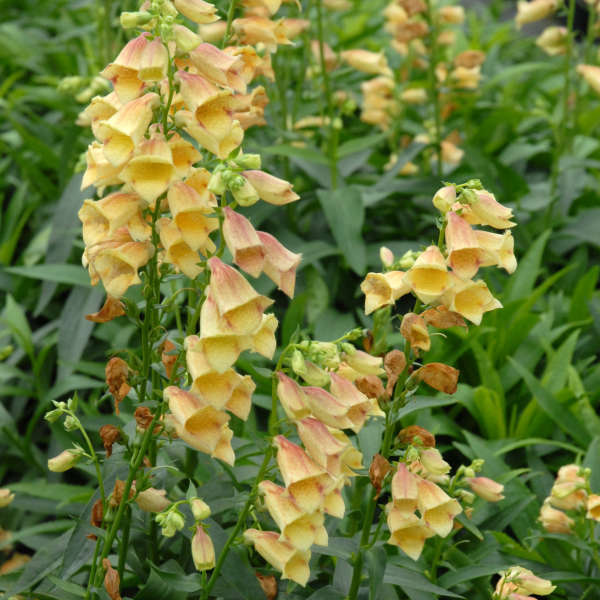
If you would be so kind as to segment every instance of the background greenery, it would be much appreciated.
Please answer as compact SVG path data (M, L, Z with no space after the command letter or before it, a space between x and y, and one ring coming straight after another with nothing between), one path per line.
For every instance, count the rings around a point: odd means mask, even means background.
M559 585L556 598L598 598L600 586L589 577L590 565L578 557L586 551L575 537L543 534L535 519L558 466L579 459L594 469L591 487L600 492L600 294L597 290L600 217L598 194L600 158L600 98L571 72L573 96L564 104L564 58L545 56L528 33L516 32L512 21L499 18L512 4L498 1L469 8L463 43L487 52L482 85L455 110L447 127L458 130L465 155L459 167L443 176L457 184L475 177L515 211L518 227L514 230L519 267L510 280L498 274L488 282L505 306L487 316L481 327L435 339L430 357L461 369L458 394L421 400L404 409L403 424L418 423L434 432L451 463L484 457L487 475L506 484L505 501L481 510L461 543L445 549L438 573L425 572L427 561L414 563L393 549L376 546L367 562L373 587L370 597L425 599L453 597L489 598L489 575L517 561ZM45 461L69 444L70 434L41 418L51 402L79 392L84 426L93 431L115 419L104 391L104 367L109 351L138 345L133 324L93 325L82 317L98 309L104 297L79 265L82 248L77 210L92 190L81 191L78 164L92 134L74 124L83 104L76 100L123 42L115 16L128 2L25 1L0 3L0 288L3 294L0 322L0 482L18 494L18 500L0 513L0 526L13 533L11 544L26 555L42 549L24 570L0 576L0 591L22 592L41 582L35 598L79 598L78 575L93 547L80 542L84 531L72 532L73 518L81 515L85 527L95 492L83 469L63 475L48 474ZM292 181L302 200L280 212L265 204L249 209L254 225L272 232L287 246L304 254L295 300L276 295L282 344L299 325L320 340L334 339L356 325L373 326L364 315L358 286L367 270L379 270L378 248L385 244L398 253L430 243L435 216L430 201L441 180L430 172L424 145L413 144L400 151L397 169L383 171L392 150L385 135L359 120L359 108L335 112L341 122L335 164L337 187L332 187L329 128L315 129L309 139L289 125L304 117L325 113L321 79L304 77L311 60L306 41L315 37L315 2L303 5L313 27L294 47L281 48L274 59L279 84L269 84L268 126L248 131L246 151L261 151L267 171ZM355 2L353 11L325 14L326 41L337 51L357 47L388 48L382 30L384 2ZM317 557L323 588L315 593L282 589L279 598L343 598L349 582L352 540L340 538L359 528L360 512L351 510L324 555ZM168 561L146 572L133 564L135 598L193 598L195 582L175 546ZM209 460L194 465L210 483L202 492L225 528L244 496ZM236 435L250 439L266 420L270 380L262 375L259 363L239 362L257 379L256 418L237 426ZM236 551L226 563L217 593L225 598L258 598L260 589L235 587L240 570L251 567ZM333 90L345 90L359 105L361 74L343 66L330 74ZM367 465L380 433L374 424L359 437ZM407 110L398 126L407 133L419 129L424 114ZM139 565L149 558L141 525L133 540ZM254 478L255 468L241 450L239 483ZM398 177L396 171L409 159L421 166L417 175ZM597 48L585 46L582 34L578 55L596 60ZM226 534L214 521L210 530L218 550ZM159 482L168 487L179 485L176 477L164 472ZM381 551L391 556L385 573L378 572ZM359 505L363 489L358 485L352 502ZM392 66L400 60L387 51ZM74 74L83 80L62 82ZM126 400L124 415L134 412Z

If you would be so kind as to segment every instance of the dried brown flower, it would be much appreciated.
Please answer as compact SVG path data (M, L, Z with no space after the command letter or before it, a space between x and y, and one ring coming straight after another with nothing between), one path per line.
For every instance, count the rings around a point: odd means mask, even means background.
M102 307L98 312L89 314L85 316L87 320L98 323L105 323L125 314L124 304L119 300L109 295L107 295L106 301Z
M100 428L99 433L100 436L107 454L108 459L112 454L112 448L113 444L117 442L120 438L121 434L120 430L116 427L112 425L105 425Z
M127 381L129 369L127 363L122 359L118 357L113 357L108 362L105 369L106 382L110 392L113 396L115 400L115 412L119 415L119 404L129 392L131 388Z

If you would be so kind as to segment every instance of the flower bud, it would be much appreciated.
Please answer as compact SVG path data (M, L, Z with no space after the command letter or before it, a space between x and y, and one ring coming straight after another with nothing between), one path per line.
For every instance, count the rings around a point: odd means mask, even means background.
M122 12L120 16L120 23L123 29L131 29L142 26L146 24L154 18L153 15L145 11L136 11L134 12Z
M230 187L231 193L240 206L247 207L254 205L260 199L256 190L247 180L240 176L240 180L236 180L236 185Z
M10 492L11 491L7 488L0 488L0 508L3 508L9 505L14 499L14 494Z
M146 512L154 512L158 513L167 509L171 503L166 497L166 490L162 489L148 488L138 494L135 500L140 509Z
M542 507L538 519L545 531L552 533L570 534L574 525L574 521L569 517L563 511L553 508L547 498Z
M188 28L182 25L177 24L173 26L173 31L176 47L179 53L185 54L193 50L202 42L202 38Z
M389 267L393 264L394 260L394 256L392 251L388 247L382 246L379 253L381 262L385 267Z
M185 520L183 515L178 510L173 510L166 513L159 513L156 518L156 520L162 527L162 535L166 537L173 537L178 530L182 529L185 525Z
M434 195L432 202L435 208L439 210L444 215L450 210L452 206L456 201L456 191L455 186L451 185L440 188Z
M48 460L48 469L53 472L64 472L72 468L83 456L83 452L79 449L67 449L55 457Z
M504 486L486 477L476 477L474 478L468 478L467 482L475 494L481 498L489 502L498 502L504 498L503 494Z
M309 385L312 386L323 387L329 384L330 380L330 377L328 373L310 361L305 361L305 373L300 373L300 377Z
M202 499L198 498L194 498L190 503L190 507L195 520L200 521L208 518L211 514L211 509Z
M63 412L63 410L59 408L50 411L46 413L44 418L50 423L54 423L55 422L62 416Z
M466 504L471 504L473 503L475 499L475 495L472 493L464 489L459 491L459 495L462 502Z
M295 374L301 376L307 372L304 356L300 350L295 349L292 354L290 366Z
M66 431L72 431L78 428L80 424L80 423L78 418L71 415L68 415L65 419L64 424L63 424Z
M214 171L211 176L208 183L207 189L214 194L221 195L226 191L225 182L223 178L223 171Z
M239 168L247 170L248 169L261 169L261 158L260 154L244 154L240 153L233 161L235 165Z
M196 568L199 571L203 571L211 569L215 566L215 553L213 544L211 539L205 531L202 526L198 525L195 533L192 539L191 546L192 557Z

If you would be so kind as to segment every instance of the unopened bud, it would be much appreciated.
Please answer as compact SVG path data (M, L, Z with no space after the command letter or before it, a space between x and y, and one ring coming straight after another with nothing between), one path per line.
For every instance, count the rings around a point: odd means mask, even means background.
M211 539L205 531L202 526L198 525L195 533L192 539L191 546L192 557L196 568L199 571L203 571L211 569L215 566L215 553L213 544Z
M148 23L154 18L153 15L148 12L144 11L137 11L133 12L122 12L120 16L120 24L123 29L130 29L143 26Z
M406 251L398 261L397 264L400 269L406 270L411 269L420 253L410 250Z
M328 385L330 381L330 377L328 373L310 361L305 361L305 372L298 375L308 384L312 386L322 387Z
M226 189L222 174L224 172L215 170L212 174L209 180L208 184L207 189L214 194L218 195L222 195Z
M166 497L166 490L162 489L149 488L137 494L135 500L140 509L146 512L154 512L158 513L167 509L171 503Z
M475 499L475 495L467 490L461 489L459 492L460 499L466 504L471 504L473 503Z
M208 518L211 514L211 509L202 499L198 498L194 498L190 503L190 507L195 520L200 521Z
M80 424L80 423L78 418L71 415L68 415L65 419L64 423L64 427L66 431L72 431L78 428Z
M261 168L261 158L260 154L241 154L232 161L236 166L244 170L256 170Z
M393 252L388 248L382 245L379 252L380 259L382 263L386 268L392 265L394 261L394 257Z
M64 472L70 469L77 464L83 455L83 451L79 449L67 449L55 457L48 460L48 469L53 472Z
M247 207L254 205L260 198L255 188L243 177L238 175L234 181L233 187L230 185L231 192L235 200L240 206Z
M445 215L456 201L456 190L454 185L449 185L439 189L435 194L432 201L434 206L441 214Z
M63 409L54 409L46 413L44 418L50 423L54 423L55 422L61 417L63 413Z
M300 350L295 349L292 354L290 365L292 369L295 374L301 376L307 372L304 356Z
M7 506L13 501L15 496L14 495L8 488L1 488L0 491L0 508L3 508Z
M371 482L377 493L377 497L380 494L383 481L392 468L389 462L380 454L375 454L369 469L369 477Z

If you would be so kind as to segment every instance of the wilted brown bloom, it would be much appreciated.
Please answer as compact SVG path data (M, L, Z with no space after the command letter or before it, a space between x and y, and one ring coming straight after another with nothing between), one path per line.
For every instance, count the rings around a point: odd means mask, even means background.
M145 406L140 406L135 409L134 416L138 428L145 430L149 427L153 419L153 415L149 409Z
M123 600L119 592L120 582L120 578L118 572L111 566L110 562L107 558L103 558L102 565L106 572L104 579L104 586L111 600Z
M0 575L4 575L18 569L24 565L32 559L29 555L18 553L13 554L11 558L4 562L0 567Z
M166 371L167 376L170 380L172 376L172 371L178 357L173 352L176 348L174 343L167 339L164 342L162 346L161 359Z
M454 65L457 67L464 67L470 69L481 65L485 60L485 53L481 51L477 50L466 50L457 55L454 59Z
M103 507L102 502L99 498L93 505L90 518L90 522L93 527L101 527L103 518ZM92 540L96 540L97 536L93 534L89 534L85 537Z
M404 9L408 16L412 16L425 11L427 7L423 0L399 0L398 4Z
M387 474L391 471L391 464L380 454L375 454L369 469L369 477L372 484L376 491L376 497L378 497L381 492L382 483Z
M99 433L100 436L107 454L108 459L112 454L112 448L113 444L119 440L121 434L120 430L116 427L112 425L105 425L100 428Z
M388 377L388 381L386 387L386 394L390 397L392 396L393 390L399 376L406 367L406 358L403 352L399 350L392 350L385 355L384 360L384 368Z
M354 383L358 389L369 398L374 398L378 399L386 393L380 378L374 375L367 375L359 378Z
M262 589L265 594L267 600L274 600L277 596L278 591L277 586L277 582L275 577L271 575L263 575L257 572L256 571L256 576Z
M428 27L426 22L422 21L407 21L398 25L395 30L395 38L397 42L407 43L415 39L424 37L428 32Z
M402 320L400 331L402 335L410 344L411 349L418 356L418 350L429 351L431 344L426 323L421 316L414 313L407 313Z
M105 323L125 314L124 304L119 300L109 295L107 295L106 301L102 307L98 312L89 314L85 316L87 320L98 323Z
M401 429L397 437L404 444L420 445L426 448L433 448L436 444L435 436L430 432L424 428L417 425L414 425Z
M110 507L116 508L120 504L122 500L125 487L125 481L117 479L115 482L114 488L109 500ZM129 491L129 497L130 499L134 496L135 492L133 485Z
M414 372L413 376L419 381L423 381L432 388L445 393L452 394L456 392L459 373L459 370L443 363L432 362L425 365Z
M127 381L128 371L128 365L124 360L118 357L113 357L108 362L105 369L106 381L110 392L113 396L115 400L115 411L118 416L119 413L119 403L123 400L130 390L131 388Z
M427 323L439 329L446 329L451 327L458 326L467 328L466 322L460 314L449 310L446 306L441 305L436 308L431 308L423 312L421 315Z

